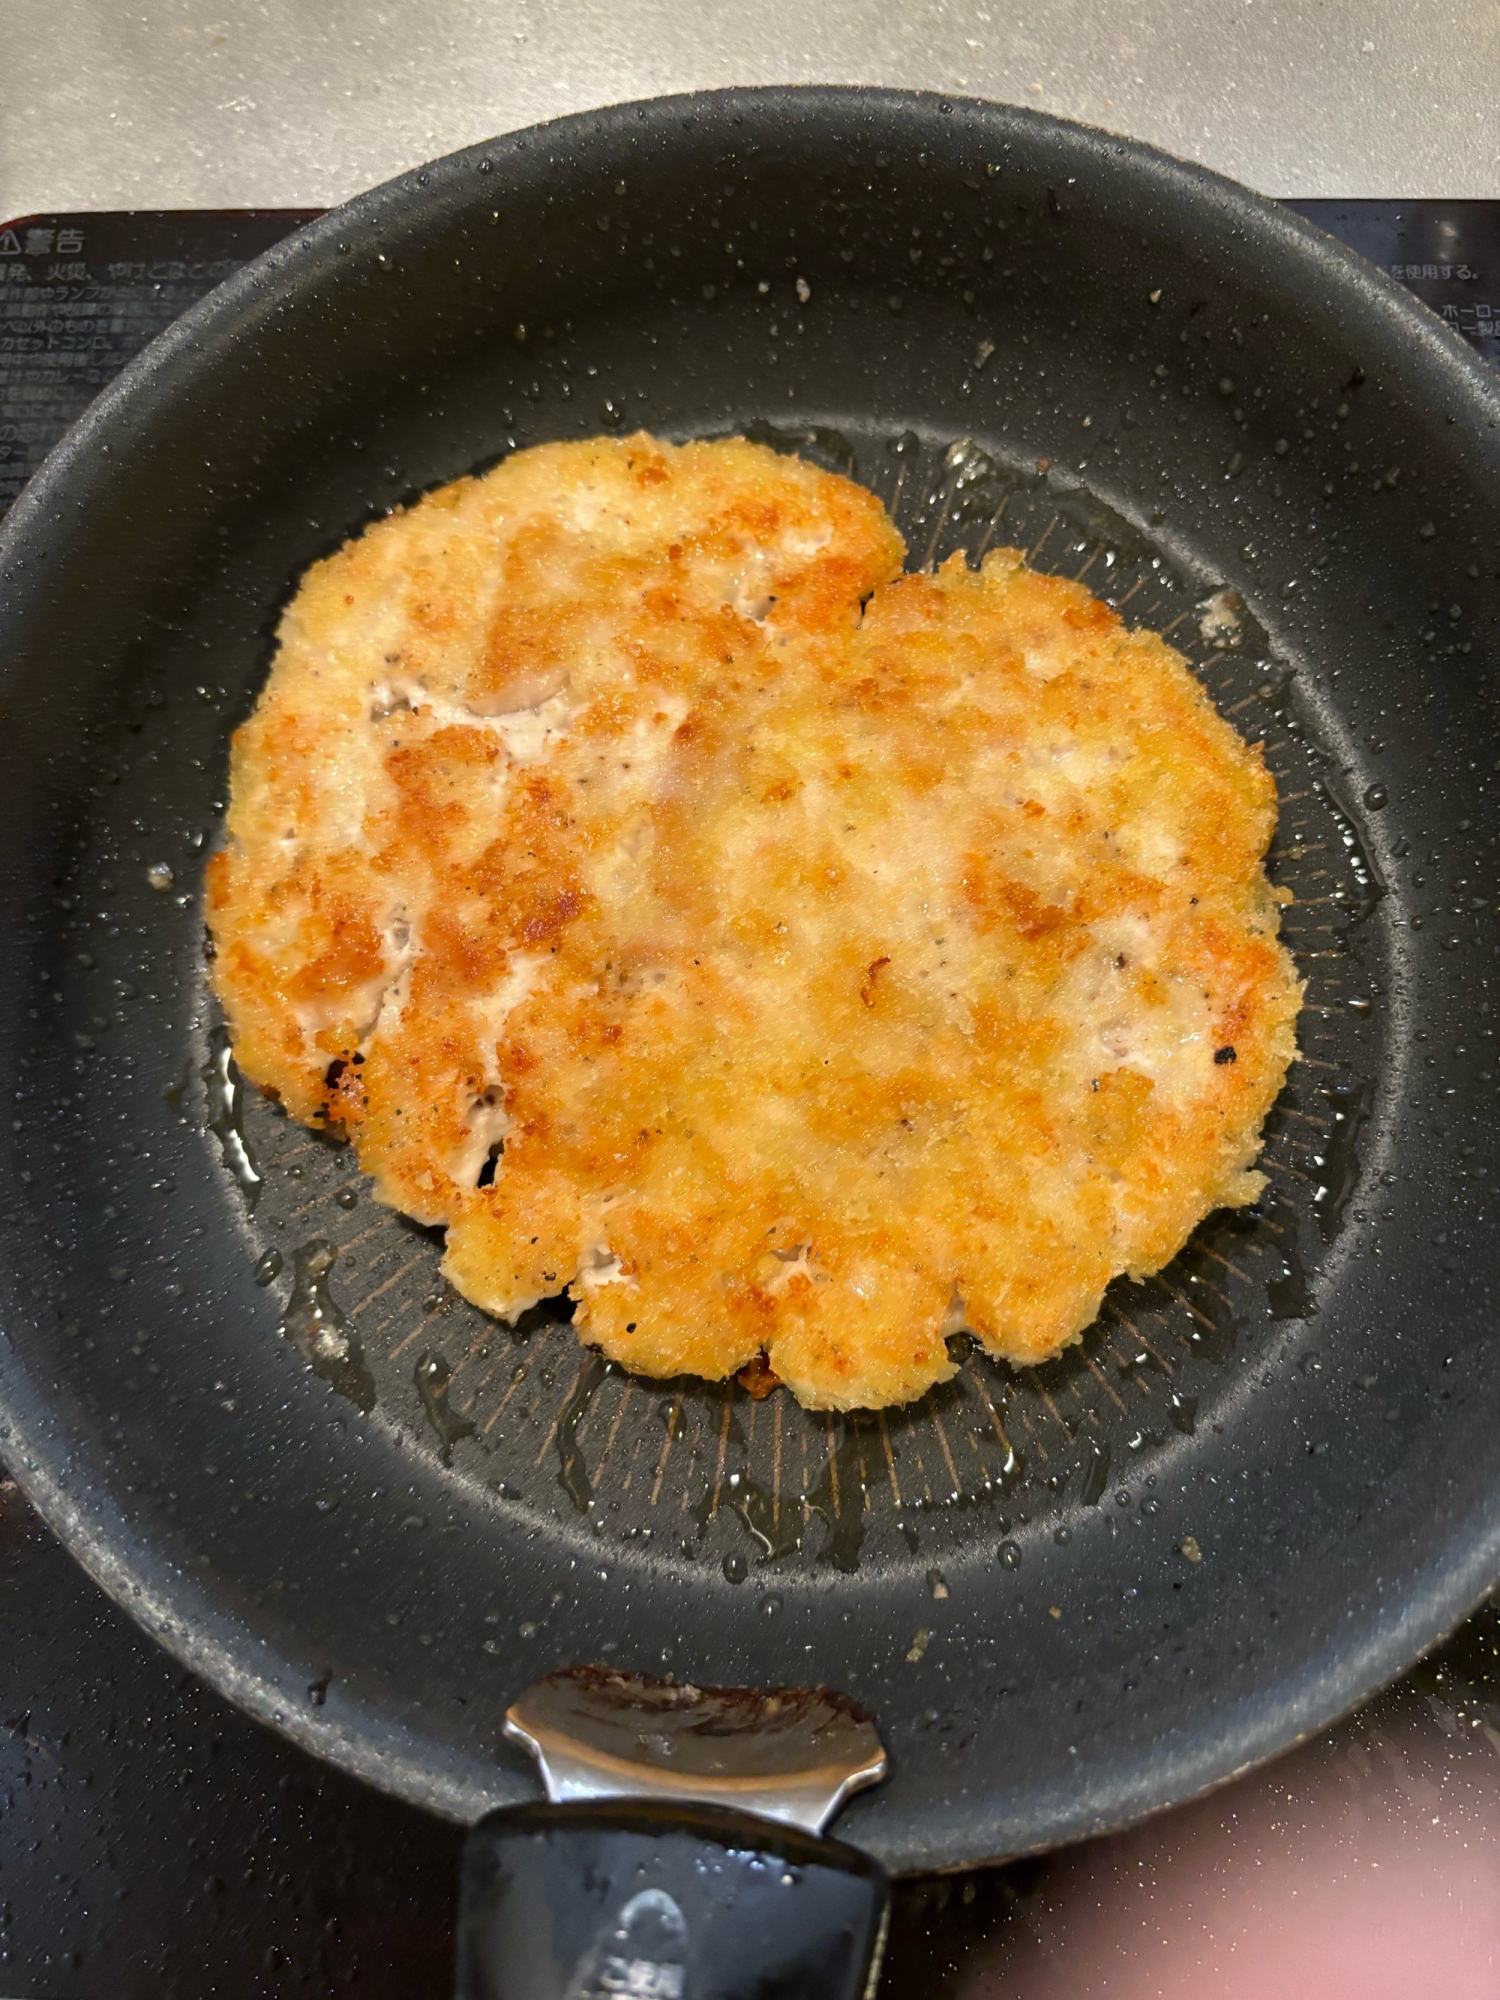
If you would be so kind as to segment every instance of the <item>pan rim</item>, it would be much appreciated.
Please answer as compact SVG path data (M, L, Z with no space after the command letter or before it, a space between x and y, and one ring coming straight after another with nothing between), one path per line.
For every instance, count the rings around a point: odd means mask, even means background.
M1377 306L1499 404L1495 373L1466 340L1404 286L1296 210L1195 162L1099 126L993 100L887 86L804 84L731 87L613 103L515 130L416 166L315 217L229 276L152 339L96 397L38 468L0 524L0 578L4 575L11 541L61 473L96 447L97 435L158 373L191 356L203 333L250 302L269 277L291 275L350 227L378 220L383 206L431 190L436 175L455 182L471 170L492 171L503 164L496 156L612 122L620 125L649 116L665 121L692 114L776 106L851 108L865 105L896 112L973 113L1023 132L1079 134L1116 154L1151 166L1211 194L1243 221L1301 244L1353 281L1365 304Z
M1414 368L1423 356L1442 365L1456 390L1500 410L1500 384L1464 341L1402 287L1306 219L1204 168L1142 143L1035 111L946 94L834 85L735 88L645 100L575 114L479 144L402 175L307 224L227 280L142 351L100 395L36 474L0 531L0 577L7 572L16 542L53 504L53 490L88 462L144 389L192 363L203 334L233 320L275 286L316 267L343 232L376 226L385 213L456 188L488 160L499 186L508 161L530 147L566 148L570 133L634 130L644 117L665 126L688 115L762 114L786 105L807 116L827 107L846 116L863 108L919 120L962 112L1010 133L1078 135L1219 206L1228 227L1238 223L1268 244L1292 242L1338 280L1329 310L1377 312L1412 343ZM303 1672L237 1621L198 1579L168 1568L137 1536L104 1481L96 1481L6 1337L0 1333L0 1455L37 1511L100 1586L171 1654L245 1710L311 1752L396 1795L455 1820L469 1821L497 1802L533 1795L533 1786L498 1765L481 1785L474 1759L443 1751L439 1740L363 1712L357 1728L304 1709L295 1695ZM1114 1791L1111 1815L1061 1815L1028 1851L1123 1825L1211 1790L1324 1729L1405 1668L1463 1619L1500 1575L1499 1516L1490 1531L1425 1579L1355 1658L1310 1659L1298 1684L1283 1680L1275 1701L1229 1738L1216 1733L1210 1756L1200 1742L1161 1746L1151 1777ZM955 1868L1003 1855L981 1854L936 1863ZM931 1867L919 1857L896 1865Z

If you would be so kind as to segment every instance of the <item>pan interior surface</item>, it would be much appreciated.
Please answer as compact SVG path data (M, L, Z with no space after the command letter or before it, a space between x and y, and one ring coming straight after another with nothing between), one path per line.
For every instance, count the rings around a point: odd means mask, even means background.
M773 90L620 109L517 136L377 191L254 266L136 364L38 478L4 533L5 889L13 990L0 1055L12 1097L0 1450L98 1577L200 1671L323 1755L460 1818L533 1789L500 1725L514 1694L552 1666L590 1660L721 1683L828 1682L878 1715L895 1770L840 1826L892 1867L955 1866L1098 1829L1188 1794L1319 1726L1431 1643L1494 1580L1500 1437L1487 1328L1494 1174L1491 897L1500 449L1495 392L1457 343L1334 244L1220 181L1121 142L1018 112L874 92ZM391 506L531 443L643 426L673 439L742 432L853 475L887 499L918 565L1004 541L1168 635L1276 775L1283 805L1270 871L1296 895L1284 928L1308 987L1298 1066L1267 1127L1268 1192L1254 1210L1211 1217L1156 1281L1116 1285L1081 1348L1021 1374L968 1350L955 1380L907 1411L837 1418L719 1384L636 1381L583 1352L556 1305L508 1329L473 1310L438 1279L439 1240L373 1203L348 1153L242 1089L204 978L200 875L222 813L228 737L264 681L277 616L305 566Z

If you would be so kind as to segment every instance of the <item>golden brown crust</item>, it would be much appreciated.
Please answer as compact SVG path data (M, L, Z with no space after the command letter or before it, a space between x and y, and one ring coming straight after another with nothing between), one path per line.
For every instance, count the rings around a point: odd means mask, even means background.
M899 1404L952 1372L943 1333L963 1323L996 1354L1037 1362L1079 1335L1113 1274L1159 1269L1209 1209L1253 1198L1260 1126L1292 1059L1300 990L1261 863L1276 815L1273 781L1160 638L1129 631L1082 587L1028 571L1014 550L903 577L901 541L875 498L852 483L738 440L673 448L644 437L538 447L380 524L310 571L287 613L268 689L235 743L228 844L209 872L215 975L243 1070L305 1120L343 1125L385 1201L448 1230L447 1275L470 1299L504 1316L571 1285L583 1337L640 1373L728 1376L757 1360L811 1406Z

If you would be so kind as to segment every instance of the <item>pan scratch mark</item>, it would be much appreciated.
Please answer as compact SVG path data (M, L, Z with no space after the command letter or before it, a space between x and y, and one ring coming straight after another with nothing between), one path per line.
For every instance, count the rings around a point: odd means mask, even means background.
M450 1382L479 1355L493 1337L496 1331L494 1325L485 1325L453 1370Z
M997 1438L1003 1451L1009 1457L1012 1452L1012 1447L1001 1422L999 1415L984 1383L971 1362L968 1371L978 1390L987 1410Z
M1133 1321L1122 1317L1123 1321L1136 1343L1156 1360L1170 1378L1175 1374L1175 1368L1165 1358L1139 1331Z
M1074 576L1074 581L1081 581L1088 572L1103 551L1104 544L1098 544Z
M462 1415L467 1415L476 1407L485 1388L503 1363L497 1362L480 1377L466 1401L453 1404Z
M1125 1406L1124 1402L1111 1385L1092 1357L1086 1357L1086 1364L1112 1402L1123 1412Z
M994 535L1013 495L1007 494L1002 500L987 526L976 553L976 561L980 562L989 548Z
M1121 598L1113 602L1112 607L1118 614L1123 609L1143 586L1146 579L1141 577Z
M1251 1282L1250 1276L1236 1264L1208 1245L1200 1242L1194 1246L1226 1270L1246 1283Z
M1055 513L1049 520L1038 539L1027 552L1025 560L1029 564L1033 563L1041 549L1059 523L1059 516Z
M600 1476L615 1444L625 1413L635 1389L634 1381L627 1379L627 1383L602 1453L594 1469L594 1482L596 1490Z
M1205 1280L1200 1280L1202 1290L1210 1297L1227 1306L1231 1303L1230 1296L1227 1289L1211 1285Z
M373 1224L340 1246L341 1255L361 1246L375 1236L390 1231L390 1216L388 1212ZM386 1255L399 1246L399 1236L381 1254Z
M955 468L943 490L942 505L931 534L921 566L923 571L934 572L936 567L936 552L941 533L947 522L961 473L961 468Z
M832 1418L825 1419L825 1440L830 1476L831 1494L833 1511L836 1519L841 1518L841 1492L834 1427Z
M1069 1432L1065 1421L1061 1416L1050 1393L1044 1390L1040 1392L1042 1400L1059 1427L1072 1443L1073 1434Z
M913 1454L922 1485L924 1497L930 1507L933 1503L933 1495L930 1481L919 1445L914 1436L911 1441Z
M350 1318L355 1317L391 1289L427 1259L428 1252L424 1250L413 1256L390 1277L368 1294L356 1305L350 1309Z
M585 1373L595 1358L592 1354L586 1353L581 1361L576 1375L566 1395L558 1405L543 1443L534 1460L534 1468L540 1466L558 1433L563 1410L568 1406L582 1381Z
M1163 627L1160 636L1166 639L1190 614L1190 610L1183 610L1170 623Z
M934 1410L931 1416L952 1481L952 1492L956 1496L962 1492L962 1484L954 1462L946 1432L939 1414Z
M622 1495L628 1494L631 1488L637 1461L644 1441L644 1432L637 1432L629 1464L621 1487Z
M504 1412L509 1403L528 1377L531 1369L546 1347L546 1341L522 1366L494 1412L483 1427L486 1436Z
M1027 1410L1021 1408L1019 1413L1031 1444L1035 1449L1044 1464L1050 1463L1050 1455Z
M709 1513L710 1518L717 1513L722 1486L731 1416L731 1392L726 1392L723 1403L715 1477Z
M866 1427L865 1420L862 1415L855 1427L859 1445L856 1456L860 1476L862 1500L862 1511L869 1513L874 1512L869 1489L870 1481L864 1446Z
M889 506L889 512L893 521L896 520L904 489L910 461L904 459L899 467Z
M775 1422L773 1454L772 1517L773 1529L779 1521L782 1462L782 1397L778 1395L774 1398L775 1406Z
M670 1407L666 1421L666 1433L649 1500L649 1505L656 1506L658 1499L668 1458L675 1440L681 1409L681 1397L676 1397Z
M1032 1414L1022 1406L1017 1406L1016 1413L1026 1428L1026 1435L1036 1450L1036 1455L1046 1467L1052 1465L1052 1453L1048 1451L1032 1419Z
M1162 1290L1184 1308L1200 1324L1210 1331L1216 1331L1214 1321L1197 1307L1180 1288L1167 1283L1158 1277L1156 1281Z
M427 1323L425 1318L414 1330L407 1335L389 1352L387 1359L392 1362L403 1353L426 1331Z
M289 1212L286 1218L286 1222L295 1222L335 1196L341 1190L330 1188L315 1196L295 1210Z
M890 1438L886 1415L882 1409L879 1413L879 1425L888 1471L889 1482L898 1514L904 1511L904 1504L897 1476L894 1454Z

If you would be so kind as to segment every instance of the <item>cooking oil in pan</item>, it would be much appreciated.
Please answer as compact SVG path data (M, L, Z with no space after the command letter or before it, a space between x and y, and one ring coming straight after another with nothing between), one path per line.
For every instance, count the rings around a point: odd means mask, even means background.
M339 1253L335 1245L317 1238L298 1247L294 1253L294 1278L281 1329L318 1376L364 1411L372 1410L378 1397L374 1379L366 1365L360 1341L329 1289L328 1280Z
M732 1583L767 1569L852 1568L974 1544L976 1515L989 1519L1002 1571L1019 1561L1026 1536L1106 1507L1112 1483L1138 1487L1161 1452L1181 1447L1212 1414L1237 1367L1316 1307L1318 1257L1332 1249L1362 1185L1361 1149L1372 1126L1379 1017L1346 1001L1352 967L1362 988L1378 989L1384 976L1376 914L1386 886L1329 751L1304 714L1296 682L1242 596L1167 559L1148 535L1039 461L1010 459L972 438L942 444L911 432L866 442L836 426L747 427L764 441L869 480L896 514L914 565L931 566L961 546L973 560L1001 541L1022 547L1036 566L1080 578L1131 621L1159 630L1187 654L1212 697L1246 737L1261 742L1284 800L1271 868L1295 893L1284 930L1309 985L1298 1066L1266 1130L1267 1193L1254 1209L1210 1217L1172 1265L1142 1286L1118 1281L1083 1344L1041 1369L1016 1372L959 1338L956 1377L911 1409L833 1416L802 1410L780 1390L761 1402L734 1384L635 1379L579 1348L565 1301L544 1302L507 1334L438 1281L439 1236L364 1202L329 1150L241 1089L221 1029L210 1039L206 1117L254 1214L263 1279L292 1215L321 1232L296 1251L283 1327L315 1371L364 1410L375 1405L461 1477L568 1530L715 1560Z

